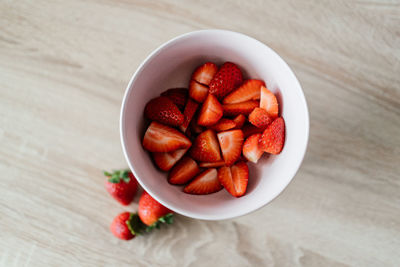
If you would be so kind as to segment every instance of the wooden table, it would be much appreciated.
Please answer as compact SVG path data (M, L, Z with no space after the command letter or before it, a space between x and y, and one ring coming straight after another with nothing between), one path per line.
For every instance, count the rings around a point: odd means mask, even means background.
M400 1L225 1L140 1L118 0L19 1L1 0L0 5L0 174L0 266L9 266L297 266L400 266ZM217 222L200 221L178 216L175 225L129 242L118 241L108 230L113 217L124 209L107 195L103 186L102 170L127 167L120 146L118 123L121 100L126 86L133 72L150 52L164 42L182 33L205 28L222 28L242 32L258 39L277 51L290 65L301 82L309 105L311 120L309 148L303 164L295 179L280 197L269 205L251 214L236 219ZM127 209L136 210L136 203Z

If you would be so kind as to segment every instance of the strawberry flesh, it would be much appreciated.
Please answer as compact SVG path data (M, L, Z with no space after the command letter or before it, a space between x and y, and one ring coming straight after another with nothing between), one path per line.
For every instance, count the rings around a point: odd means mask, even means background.
M261 133L257 133L250 136L245 140L243 147L243 156L248 160L254 163L257 163L259 159L260 159L264 152L259 143L259 141L261 137Z
M246 120L246 117L242 114L240 114L236 116L233 120L234 121L236 125L235 128L237 129L241 129L243 126Z
M252 79L251 80L247 80L238 88L225 97L223 101L223 104L231 104L243 102L250 100L259 100L260 98L260 90L261 86L265 85L264 81Z
M223 188L218 179L218 173L216 169L214 168L210 168L201 173L197 176L195 177L193 181L188 184L183 190L186 193L191 194L202 195L214 193L219 191Z
M146 131L143 140L143 147L147 150L151 152L170 152L178 149L185 148L189 148L191 145L191 141L183 134L177 130L157 122L152 122Z
M218 179L223 186L232 196L236 197L240 197L244 195L246 191L248 182L249 171L246 163L242 162L239 162L231 167L225 166L218 169Z
M188 157L183 157L171 171L169 174L168 179L169 183L177 185L185 184L188 182L195 176L200 172L198 165L192 158Z
M205 168L211 168L220 167L225 165L225 161L221 160L222 161L212 162L201 162L199 165L200 167Z
M184 120L183 124L179 126L180 130L185 133L194 115L195 114L199 104L192 100L193 99L188 99L188 100L185 107L183 115L184 115Z
M203 132L197 136L190 151L190 154L192 158L198 161L205 162L215 162L223 160L220 153L220 147L216 135L214 131L209 129Z
M205 85L209 85L214 76L217 72L218 71L218 67L213 63L211 62L207 62L196 69L192 75L192 80L194 80L201 84Z
M236 123L232 120L230 119L222 118L215 124L208 127L218 132L224 131L232 129L236 127Z
M191 80L189 84L189 96L196 101L200 103L204 102L208 94L209 90L210 89L206 86L197 82L198 81L192 80Z
M270 119L274 119L278 117L279 109L278 102L276 96L264 86L261 87L261 91L260 108L261 108L265 109L268 113L268 115L272 118Z
M184 120L184 116L178 108L169 98L164 96L160 96L149 101L145 107L144 113L147 118L153 121L156 121L167 125L174 126L178 126L182 124Z
M178 149L174 151L168 152L156 152L152 153L152 154L154 161L160 170L167 171L169 171L175 164L177 162L182 158L188 149L189 148L186 148L182 149Z
M266 128L272 121L272 120L268 113L265 109L256 107L250 114L249 117L249 122L255 126L259 128Z
M239 103L231 104L226 104L222 105L223 109L223 112L225 116L236 116L240 114L244 115L248 115L255 109L253 108L259 107L259 101L255 100L250 100L248 101Z
M238 129L234 130L232 130L218 133L218 138L221 149L225 163L228 166L232 165L233 163L237 161L240 156L242 151L243 141L244 139L242 130Z
M223 115L223 108L214 95L209 94L203 104L200 111L198 120L198 124L202 126L209 126L214 124L218 122L219 120Z

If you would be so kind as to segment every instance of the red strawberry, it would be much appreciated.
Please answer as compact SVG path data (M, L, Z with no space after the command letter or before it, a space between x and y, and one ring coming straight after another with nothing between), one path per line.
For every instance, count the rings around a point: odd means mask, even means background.
M236 130L232 130L218 133L218 138L224 160L227 166L229 166L236 162L240 156L242 151L243 139L243 134L242 130L238 129Z
M193 117L197 109L199 104L192 100L193 99L188 99L188 100L185 107L183 115L184 115L184 120L183 124L179 126L180 130L185 133L189 125L189 124Z
M204 127L198 125L197 123L197 119L192 119L191 124L190 122L191 129L194 134L199 134L203 132L204 131Z
M172 223L171 214L172 216L172 211L167 208L158 202L154 199L145 191L144 191L141 196L139 201L138 212L140 219L145 225L150 226L156 226L160 223Z
M254 163L258 163L257 162L260 158L264 152L261 147L259 143L259 141L261 137L261 133L257 133L250 136L245 140L243 147L243 154L246 159Z
M218 68L215 64L211 62L207 62L196 69L192 75L192 77L191 78L199 83L206 85L209 85L214 76L218 70Z
M272 121L268 113L265 109L261 108L256 108L250 113L249 118L249 122L255 126L259 128L266 128Z
M250 100L259 100L260 98L260 87L266 84L264 82L260 80L256 80L252 79L253 80L246 80L239 88L232 92L224 98L223 103L224 104L231 104L243 102Z
M172 184L176 184L178 185L187 183L189 181L200 172L198 165L194 160L189 157L185 157L180 161L178 162L176 166L172 169L170 173L169 172L168 181Z
M152 154L154 161L159 168L160 169L164 171L167 171L171 169L175 164L177 162L181 159L188 149L189 148L185 148L183 149L179 149L174 151L168 152L156 152L152 153Z
M191 80L189 84L189 96L196 101L200 103L204 102L208 94L209 90L209 88L208 87L197 82L193 80Z
M182 148L189 148L191 145L191 141L183 134L177 130L157 122L152 122L146 131L145 135L143 139L143 147L147 150L151 152L170 152Z
M219 120L223 115L223 110L221 105L218 101L217 98L213 95L209 94L203 104L200 111L198 120L198 124L202 126L209 126L214 124L218 122Z
M234 118L233 121L234 121L236 125L235 128L237 129L241 129L243 126L246 120L246 117L242 114L240 114Z
M106 190L110 193L111 196L123 205L127 205L131 203L136 193L138 185L136 180L133 174L128 170L119 170L111 173L107 172L104 172L104 175L108 177L105 183Z
M249 171L246 163L242 162L239 162L231 167L227 167L227 166L219 168L218 173L218 178L220 182L223 186L229 193L235 197L240 197L244 195L246 191L248 182Z
M214 95L219 99L230 93L234 89L238 87L243 81L242 74L239 68L235 64L230 62L225 62L221 67L209 84L209 92Z
M242 130L244 134L244 138L246 138L252 135L257 133L261 133L263 132L265 128L259 128L251 124L247 124L243 126Z
M184 88L172 88L160 94L162 95L160 96L164 96L169 98L178 108L182 110L185 106L188 96L188 89Z
M208 127L218 132L224 131L235 128L236 127L236 123L232 120L224 118L222 118L215 124Z
M260 141L260 145L262 149L266 152L273 154L279 154L282 150L284 145L285 139L285 123L282 117L279 117L273 121L265 130L262 135Z
M195 179L186 186L183 191L186 193L190 194L194 194L201 195L214 193L219 191L223 188L219 181L217 175L218 174L216 169L215 168L211 168L206 170L198 175Z
M216 162L222 160L220 152L220 149L216 135L214 131L209 129L203 132L197 136L190 151L190 154L192 158L198 161L209 162Z
M261 92L260 107L266 110L267 111L269 116L273 119L277 118L278 116L279 109L278 102L275 95L264 86L261 87Z
M199 165L200 167L205 168L211 168L220 167L225 165L225 161L221 160L222 161L212 162L201 162Z
M225 116L236 116L240 114L246 115L250 114L253 110L254 108L259 107L259 101L253 100L249 100L249 101L238 103L232 104L228 104L222 105L223 109L223 112Z
M123 240L129 240L135 237L135 233L131 230L129 225L133 215L134 216L136 215L135 214L128 212L123 212L115 217L110 227L111 232L118 238L122 239Z
M158 122L173 126L178 126L183 123L184 119L183 115L175 104L167 97L162 96L153 99L148 102L145 108L144 113L147 118L154 121L158 121Z

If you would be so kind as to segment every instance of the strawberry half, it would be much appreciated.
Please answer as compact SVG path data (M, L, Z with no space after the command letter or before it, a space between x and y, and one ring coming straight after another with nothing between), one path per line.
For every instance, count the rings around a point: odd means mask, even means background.
M203 132L197 136L190 151L190 154L192 158L198 161L207 162L215 162L223 160L220 153L220 149L216 135L214 131L209 129Z
M221 67L215 75L211 81L209 85L209 92L215 96L220 99L231 92L232 90L236 88L242 83L243 79L242 74L239 68L235 64L230 62L225 62Z
M266 128L259 128L251 124L247 124L243 126L242 130L244 134L244 138L246 138L254 134L258 133L262 133L265 129Z
M189 148L192 144L190 140L183 134L177 130L157 122L152 122L146 131L143 140L143 147L147 150L151 152L170 152L182 148Z
M238 162L238 163L230 167L226 166L218 169L218 179L223 186L232 196L236 197L240 197L244 195L246 191L248 182L249 171L246 163L242 162Z
M185 184L189 181L200 172L198 165L192 158L188 157L183 157L171 171L169 174L168 179L169 183L177 185Z
M201 173L190 183L183 189L184 192L190 194L196 194L201 195L214 193L219 191L223 188L218 179L218 173L216 169L214 168L210 168L212 169L208 169Z
M249 117L249 122L255 126L259 128L266 128L272 121L268 113L265 109L256 107L250 114Z
M185 88L171 88L160 94L163 96L167 97L181 110L184 108L188 97L188 90Z
M207 62L196 69L192 75L191 79L196 81L201 84L208 85L209 85L214 76L217 72L218 71L218 67L213 63L211 62Z
M151 120L156 121L168 125L174 126L178 126L182 124L184 120L184 116L178 108L169 98L164 96L160 96L149 101L145 107L144 113L147 118Z
M259 100L260 98L260 90L261 86L265 86L264 82L260 80L250 79L252 80L247 80L238 88L225 97L223 101L223 104L231 104L243 102L250 100Z
M192 100L193 99L188 99L188 100L185 107L183 115L184 115L184 120L183 124L179 126L180 130L185 133L195 113L197 109L199 104Z
M274 119L278 117L279 109L278 102L275 95L264 86L261 87L261 92L260 107L266 110L271 118L272 119Z
M250 100L248 101L239 103L231 104L226 104L222 105L223 109L223 112L225 116L236 116L240 114L247 115L248 115L252 112L254 108L259 107L259 101L254 100Z
M273 121L265 130L262 135L260 141L260 145L262 149L266 152L273 154L279 154L282 150L284 145L285 139L285 123L282 117L279 117Z
M245 140L243 147L243 154L246 159L254 163L258 163L257 162L261 157L264 152L259 143L259 141L261 137L261 133L257 133L250 136Z
M189 96L196 101L200 103L204 102L208 94L209 90L209 88L208 87L197 82L193 80L191 80L189 84Z
M209 126L214 124L218 122L219 120L223 115L223 108L214 95L209 94L203 104L200 111L198 120L198 124L202 126Z
M243 141L244 139L242 130L238 129L236 130L232 130L218 133L218 138L221 149L225 163L228 166L232 165L233 163L237 161L241 154L242 150Z
M243 126L246 120L246 117L242 114L240 114L234 118L233 121L234 121L236 125L235 128L237 129L241 129Z
M181 159L188 149L189 148L185 148L183 149L179 149L174 151L168 152L156 152L152 153L152 154L154 161L158 167L160 169L164 171L169 171L175 164L177 162Z
M218 132L224 131L235 128L236 127L236 123L232 120L230 119L222 118L215 124L208 127Z
M199 165L200 167L205 168L211 168L220 167L225 165L225 161L221 160L222 161L212 162L201 162Z

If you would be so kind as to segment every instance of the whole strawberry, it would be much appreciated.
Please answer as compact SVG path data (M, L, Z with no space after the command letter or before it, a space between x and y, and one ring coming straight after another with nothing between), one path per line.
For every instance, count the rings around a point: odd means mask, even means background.
M129 240L135 237L135 233L129 228L131 228L130 226L132 218L135 214L128 212L123 212L115 217L111 224L110 229L114 236L123 240Z
M234 89L240 86L243 81L242 73L238 67L233 63L229 62L225 62L214 76L209 85L209 93L213 94L220 99L230 93Z
M145 115L148 119L172 126L177 126L181 125L184 121L184 116L179 109L168 97L164 96L160 96L151 100L146 104L144 112Z
M131 203L137 191L137 186L138 188L137 182L133 174L128 170L117 170L111 173L104 171L104 175L108 177L105 183L106 190L110 193L111 196L123 205L127 205Z
M173 216L172 211L167 208L161 204L151 197L148 193L144 191L141 196L139 201L138 214L141 221L148 226L145 231L149 231L155 228L159 228L161 223L165 223L170 224L173 222Z

